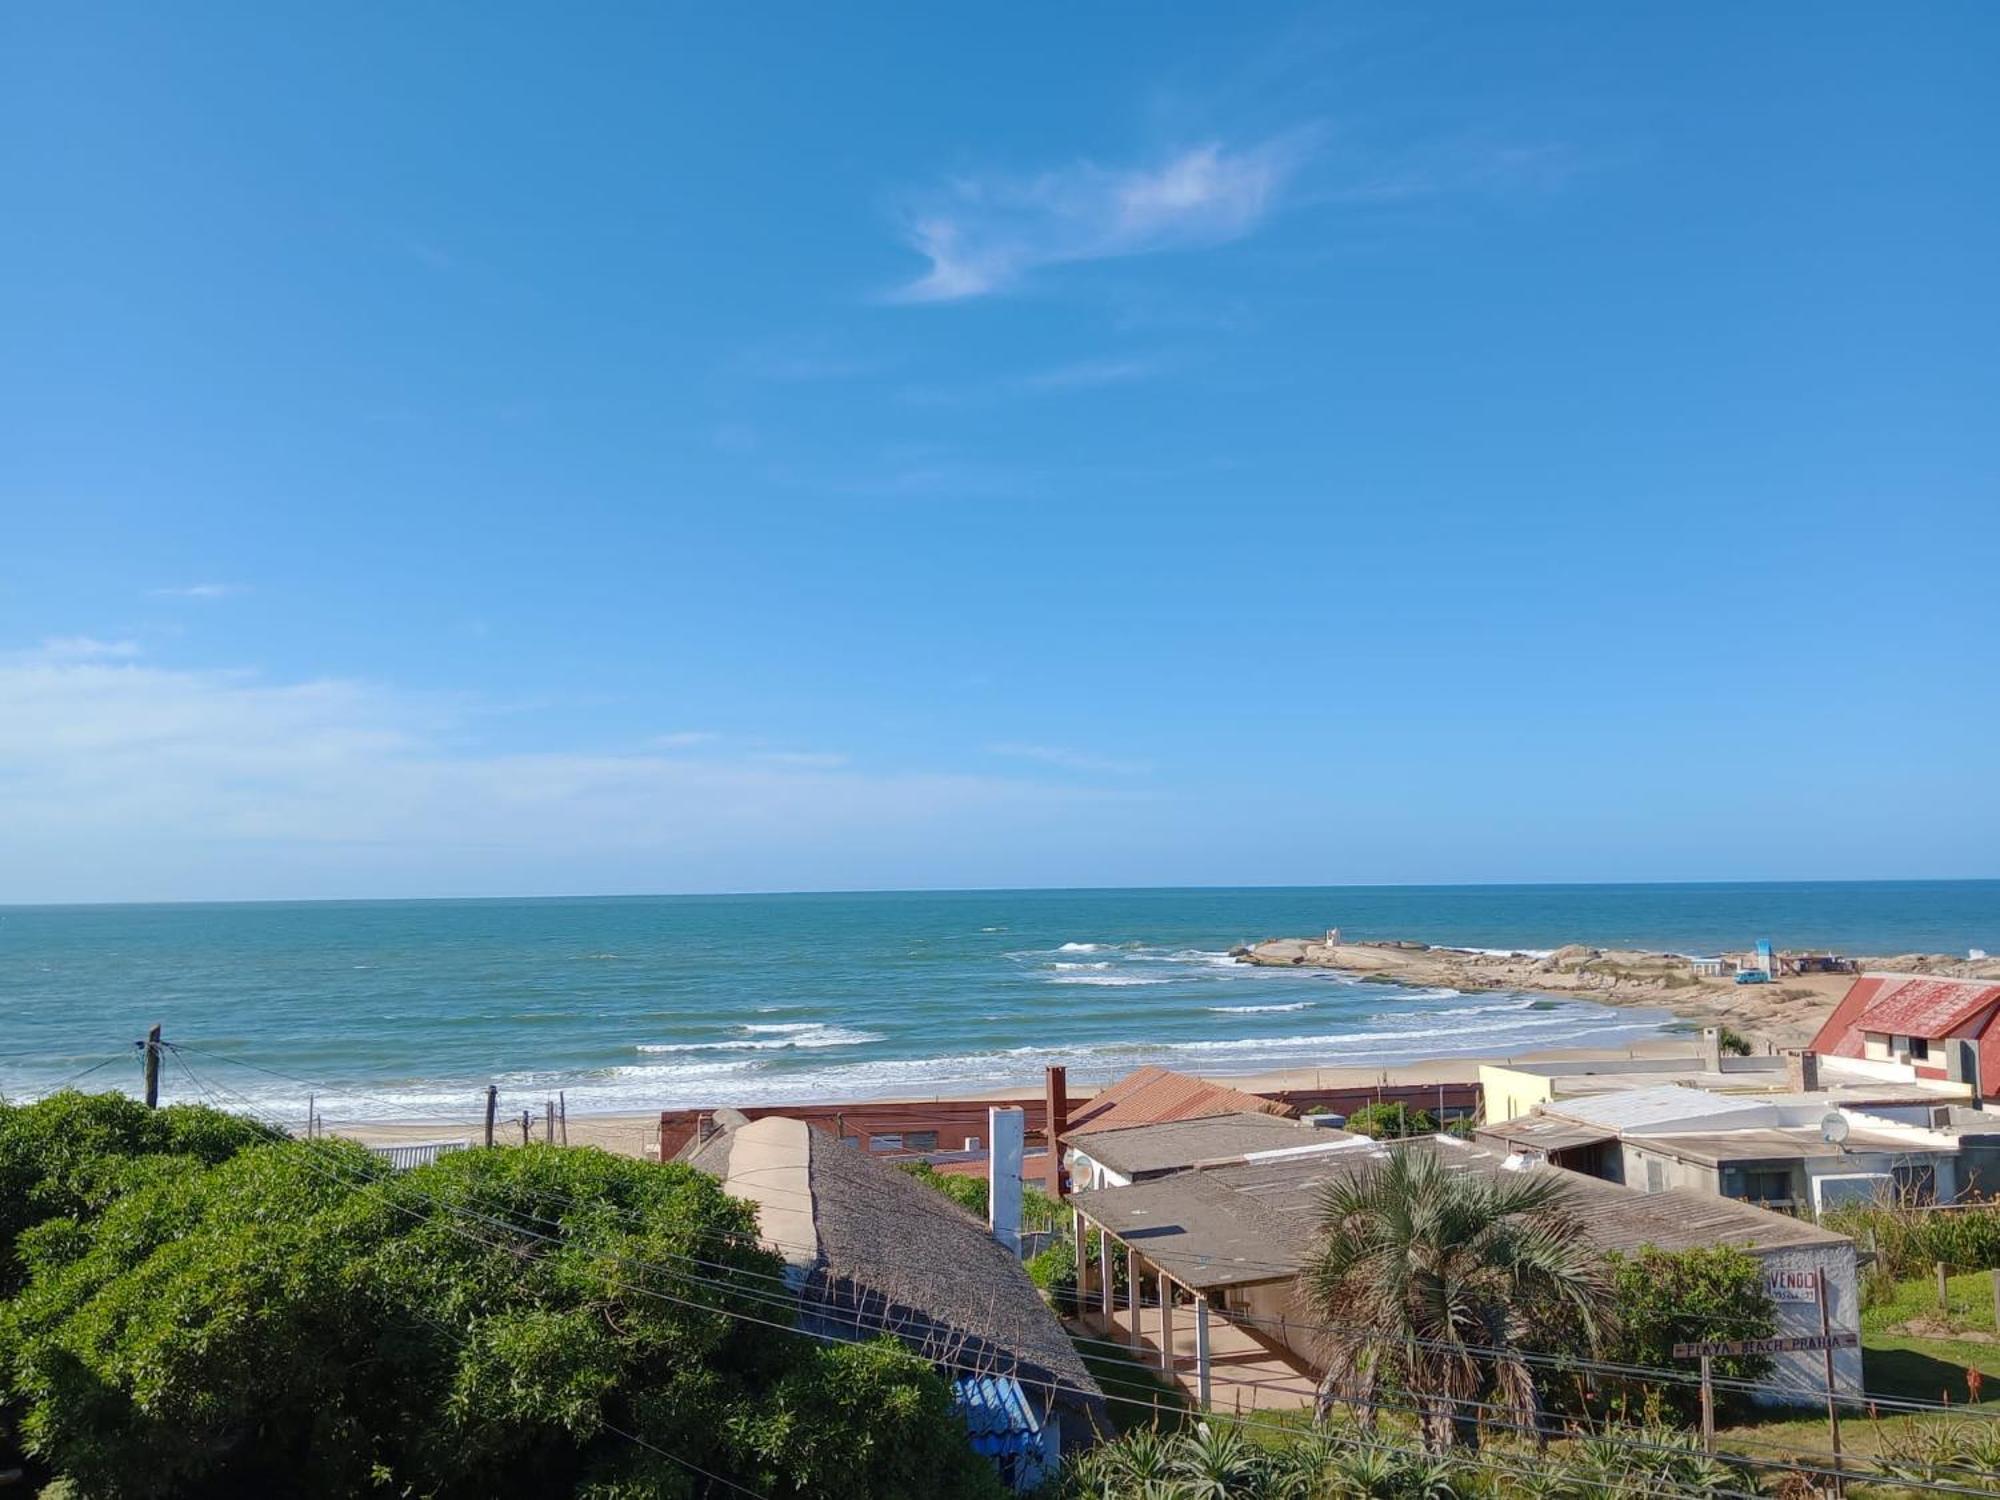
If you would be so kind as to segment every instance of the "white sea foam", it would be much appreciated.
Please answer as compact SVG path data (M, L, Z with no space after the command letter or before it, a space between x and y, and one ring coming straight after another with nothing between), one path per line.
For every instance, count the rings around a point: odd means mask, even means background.
M1055 974L1048 977L1047 982L1052 984L1103 987L1138 987L1171 984L1172 980L1115 974Z
M1114 967L1110 961L1078 962L1068 962L1058 961L1050 966L1057 971L1106 971Z
M1093 952L1100 951L1104 945L1092 942L1065 942L1058 947L1057 952Z
M1211 1006L1206 1008L1212 1013L1229 1014L1248 1014L1294 1012L1311 1008L1314 1002L1307 1000L1286 1004L1229 1006Z
M759 1051L793 1049L814 1049L868 1044L884 1040L883 1035L820 1023L813 1023L797 1028L744 1026L745 1031L778 1030L789 1034L758 1040L722 1040L695 1042L637 1044L633 1050L643 1053L660 1054L718 1051Z

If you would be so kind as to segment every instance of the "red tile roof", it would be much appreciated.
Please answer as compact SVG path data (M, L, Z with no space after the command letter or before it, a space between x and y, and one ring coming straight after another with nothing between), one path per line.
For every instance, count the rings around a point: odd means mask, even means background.
M1990 980L1960 980L1917 975L1869 974L1857 979L1821 1029L1813 1045L1815 1051L1854 1058L1864 1054L1864 1033L1875 1032L1937 1040L1967 1032L2000 1002L2000 984Z
M1070 1135L1254 1111L1288 1118L1293 1112L1283 1104L1226 1086L1153 1066L1142 1067L1095 1094L1072 1114L1065 1134Z
M1927 978L1908 978L1887 982L1862 1012L1858 1023L1863 1030L1935 1039L1948 1037L2000 1000L2000 982Z

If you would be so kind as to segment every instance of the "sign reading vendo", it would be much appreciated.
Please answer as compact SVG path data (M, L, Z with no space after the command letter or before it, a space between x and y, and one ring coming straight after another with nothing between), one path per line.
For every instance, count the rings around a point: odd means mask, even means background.
M1796 1302L1811 1303L1817 1301L1818 1287L1818 1271L1810 1269L1773 1269L1766 1272L1765 1280L1767 1292L1775 1302Z

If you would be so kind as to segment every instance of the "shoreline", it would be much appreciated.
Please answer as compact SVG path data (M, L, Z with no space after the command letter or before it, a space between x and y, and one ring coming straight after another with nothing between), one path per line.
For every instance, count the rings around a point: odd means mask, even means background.
M1545 1048L1503 1056L1455 1057L1379 1066L1343 1064L1299 1067L1242 1074L1198 1072L1194 1076L1254 1093L1323 1087L1416 1086L1477 1082L1479 1067L1510 1061L1525 1062L1692 1056L1692 1039L1658 1036L1617 1048ZM567 1119L570 1146L595 1145L619 1154L643 1158L646 1146L656 1141L661 1111L679 1106L663 1105L655 1109L571 1113ZM466 1131L462 1121L404 1120L342 1120L322 1114L324 1132L372 1146L477 1137L478 1130ZM923 1101L970 1103L1040 1097L1042 1079L1025 1077L1019 1085L929 1094L883 1095L840 1100L858 1110L872 1104ZM509 1128L519 1134L518 1112L511 1123L503 1114L495 1137L505 1142ZM1072 1105L1093 1095L1093 1087L1070 1089ZM541 1141L543 1124L537 1115L532 1126L532 1140ZM827 1100L790 1101L802 1106Z
M1736 984L1732 976L1700 976L1685 955L1634 949L1612 949L1571 944L1548 950L1486 950L1378 940L1341 941L1334 931L1325 939L1273 938L1231 950L1237 961L1254 967L1323 969L1348 973L1379 983L1447 987L1470 993L1502 989L1555 999L1584 1000L1615 1007L1657 1006L1690 1023L1727 1026L1752 1042L1780 1050L1806 1045L1859 973L1889 971L1966 978L2000 978L2000 961L1963 959L1933 953L1853 957L1854 972L1786 974L1762 984Z

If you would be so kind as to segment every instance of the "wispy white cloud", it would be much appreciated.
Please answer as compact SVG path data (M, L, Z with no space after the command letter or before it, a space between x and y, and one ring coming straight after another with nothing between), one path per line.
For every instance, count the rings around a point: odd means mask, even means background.
M672 750L690 749L717 742L722 738L718 732L703 730L679 730L654 736L649 742L652 748Z
M911 206L905 217L905 239L929 264L929 270L895 294L900 301L948 302L1006 290L1037 269L1054 265L1215 246L1242 238L1256 229L1272 211L1308 150L1309 136L1294 133L1241 149L1210 141L1148 166L1110 169L1087 161L1027 178L964 177Z
M847 765L850 758L844 754L832 752L783 750L756 751L755 759L768 765L808 769L836 769Z
M1157 356L1115 356L1082 360L1021 376L1017 383L1021 389L1032 392L1072 390L1131 383L1155 378L1167 372L1171 365L1165 358Z
M43 640L36 654L44 659L57 662L137 658L142 652L138 642L127 639L108 640L85 635L62 637L48 637Z
M148 591L149 597L190 601L211 601L243 593L245 589L240 585L221 583L200 583L186 586L154 588Z
M987 746L988 753L997 756L1030 761L1060 769L1086 773L1124 776L1143 775L1153 768L1147 763L1108 757L1058 746L1015 742L1004 742Z
M1040 819L1060 827L1080 799L1102 795L1034 778L953 771L864 769L822 752L774 750L691 729L662 737L672 742L624 754L581 745L532 752L483 746L480 704L342 679L274 681L254 672L185 670L135 660L117 644L71 638L0 656L0 901L229 897L249 895L538 890L567 881L586 889L696 889L885 883L937 856L938 829L950 829L954 848L973 849Z

